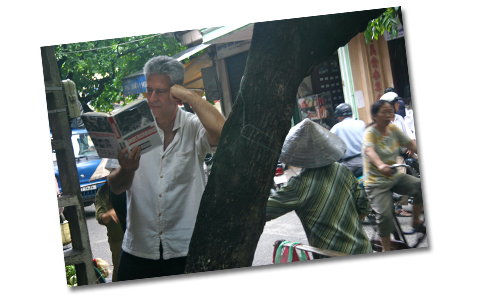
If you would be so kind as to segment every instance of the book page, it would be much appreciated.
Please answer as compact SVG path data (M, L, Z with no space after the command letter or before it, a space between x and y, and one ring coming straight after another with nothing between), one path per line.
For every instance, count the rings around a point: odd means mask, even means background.
M113 131L110 125L107 117L97 114L92 113L88 113L81 116L83 121L97 152L100 157L105 158L116 158L121 148Z
M130 152L134 146L140 146L142 150L141 154L147 153L152 149L163 144L161 139L155 119L146 100L143 100L128 108L122 111L119 111L112 117L123 140L128 147Z

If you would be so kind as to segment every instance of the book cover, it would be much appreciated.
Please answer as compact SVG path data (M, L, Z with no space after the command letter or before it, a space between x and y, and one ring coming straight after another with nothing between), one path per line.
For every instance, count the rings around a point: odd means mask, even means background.
M128 148L128 154L134 146L140 146L142 150L141 154L146 153L162 144L155 119L149 107L146 98L134 101L120 109L110 114L94 112L86 113L81 116L86 128L88 131L97 151L98 155L103 158L117 158L119 152L124 148Z

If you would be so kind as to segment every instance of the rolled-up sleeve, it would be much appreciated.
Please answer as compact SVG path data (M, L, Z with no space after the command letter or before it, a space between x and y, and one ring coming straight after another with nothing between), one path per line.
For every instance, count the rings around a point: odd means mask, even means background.
M189 123L190 129L189 133L192 134L190 137L195 139L195 145L198 150L198 154L203 160L207 153L215 153L217 148L210 145L208 141L208 134L198 117L194 116L187 115L187 117L191 118L191 122Z

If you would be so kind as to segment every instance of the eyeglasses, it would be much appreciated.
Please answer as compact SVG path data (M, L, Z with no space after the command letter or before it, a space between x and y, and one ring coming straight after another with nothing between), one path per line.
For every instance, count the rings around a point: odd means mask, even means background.
M152 96L153 94L153 92L155 92L157 96L161 96L167 94L168 92L168 90L158 89L154 90L152 89L148 89L147 87L147 92L145 93L149 96Z

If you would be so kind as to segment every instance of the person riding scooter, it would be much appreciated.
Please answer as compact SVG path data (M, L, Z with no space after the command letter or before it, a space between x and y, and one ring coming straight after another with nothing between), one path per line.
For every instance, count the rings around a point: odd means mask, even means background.
M340 161L343 165L354 173L357 178L362 175L362 167L363 161L361 155L361 147L362 147L364 131L366 126L364 122L360 120L356 120L352 118L352 111L350 105L345 103L343 103L337 106L334 113L339 122L331 128L330 132L338 136L347 145L347 151Z
M391 122L403 131L408 136L415 141L416 140L416 136L413 130L408 126L406 122L402 116L397 113L400 108L400 102L402 98L398 96L398 95L393 88L387 88L384 95L379 99L388 101L393 107L394 111L394 118ZM402 198L395 207L395 212L396 216L403 217L408 217L412 216L410 213L403 209L403 205L408 205L408 196L404 194ZM417 163L417 155L413 153L404 147L400 147L400 154L397 158L397 163L402 164L406 163L405 159L408 157L412 157ZM399 168L399 172L406 173L406 168Z

